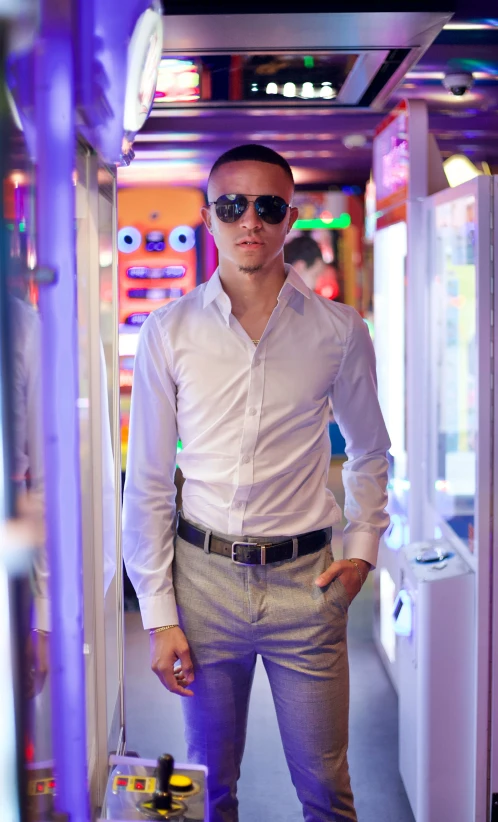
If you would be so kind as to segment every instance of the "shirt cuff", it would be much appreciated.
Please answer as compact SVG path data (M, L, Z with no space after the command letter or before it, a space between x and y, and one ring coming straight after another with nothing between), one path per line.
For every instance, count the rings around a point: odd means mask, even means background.
M178 613L174 593L168 594L160 594L152 596L144 596L139 599L142 620L144 629L148 630L159 627L178 624Z
M50 603L49 598L43 597L34 597L33 604L34 604L33 621L33 628L44 631L51 632Z
M344 559L356 558L364 560L370 563L373 569L376 565L379 547L379 536L363 531L358 531L345 535L343 539L343 553Z

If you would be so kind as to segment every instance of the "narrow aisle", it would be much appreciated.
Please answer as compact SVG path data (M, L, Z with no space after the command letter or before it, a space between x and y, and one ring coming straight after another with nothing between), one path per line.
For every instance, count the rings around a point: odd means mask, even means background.
M359 822L413 822L413 816L398 772L397 705L396 696L374 648L371 625L373 586L370 579L350 611L348 638L350 654L351 681L350 742L350 766ZM251 701L247 742L239 786L240 822L301 822L302 812L289 776L279 735L271 694L262 664L258 662ZM127 748L145 757L154 757L163 752L172 753L178 761L185 761L185 745L183 739L183 725L179 698L166 692L149 669L148 642L138 613L128 611L125 615L126 641ZM340 465L332 464L329 483L341 504ZM336 532L336 540L340 543L340 534Z

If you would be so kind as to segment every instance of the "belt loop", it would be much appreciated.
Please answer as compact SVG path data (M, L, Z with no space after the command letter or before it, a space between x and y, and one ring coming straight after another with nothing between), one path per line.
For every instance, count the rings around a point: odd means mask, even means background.
M209 554L210 552L210 540L212 532L211 530L206 530L205 534L204 543L204 553Z
M298 538L293 536L292 541L293 545L292 560L293 562L298 556Z

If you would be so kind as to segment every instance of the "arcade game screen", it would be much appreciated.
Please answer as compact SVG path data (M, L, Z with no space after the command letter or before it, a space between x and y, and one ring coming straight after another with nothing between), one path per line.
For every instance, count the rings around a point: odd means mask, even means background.
M475 200L472 195L438 205L435 210L435 276L433 280L431 298L433 351L436 357L433 370L433 395L436 401L435 441L430 451L437 454L430 491L437 510L462 540L470 551L474 552L474 509L476 486L477 386L476 295L475 236Z
M150 312L179 298L201 283L203 262L201 209L205 202L204 193L198 189L182 187L134 187L120 189L118 193L119 311L119 344L120 362L122 467L124 472L126 464L129 417L134 357L140 328Z

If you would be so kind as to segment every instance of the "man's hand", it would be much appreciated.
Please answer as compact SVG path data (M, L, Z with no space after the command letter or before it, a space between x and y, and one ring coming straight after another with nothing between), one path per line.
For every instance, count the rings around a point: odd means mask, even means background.
M166 688L171 692L186 697L195 695L186 687L194 681L194 671L187 640L182 630L177 626L160 632L150 634L151 668Z
M334 561L315 581L315 584L320 587L324 587L339 577L349 597L350 605L361 589L362 585L358 571L354 563L347 560ZM361 559L355 559L354 561L360 568L363 579L365 580L371 568L370 563Z

